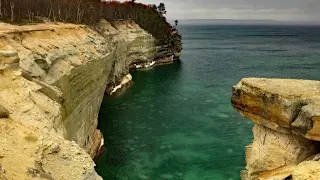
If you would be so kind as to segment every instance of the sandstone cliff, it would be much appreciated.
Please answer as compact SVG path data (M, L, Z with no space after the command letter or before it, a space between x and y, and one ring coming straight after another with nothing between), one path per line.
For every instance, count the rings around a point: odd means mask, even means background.
M320 151L320 90L320 81L297 80L283 79L269 79L250 78L242 80L238 85L233 87L232 106L244 116L253 121L255 125L253 129L254 139L252 144L246 147L246 159L247 165L246 170L241 172L242 179L281 180L287 179L302 180L315 180L320 179L320 159L318 154Z
M101 21L94 31L86 26L69 24L48 24L21 26L16 26L5 24L0 24L0 168L0 179L90 179L101 179L95 172L92 158L102 145L103 141L100 131L96 129L99 109L106 89L109 94L118 90L131 81L129 66L136 63L151 64L156 54L155 39L149 34L132 21L123 21L113 22Z

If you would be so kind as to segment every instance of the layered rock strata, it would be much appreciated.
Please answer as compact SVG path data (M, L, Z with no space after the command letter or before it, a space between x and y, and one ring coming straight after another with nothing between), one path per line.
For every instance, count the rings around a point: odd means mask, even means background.
M101 179L94 170L94 163L92 159L99 150L103 144L103 138L97 127L98 112L106 90L113 94L131 83L132 78L129 72L130 65L140 62L147 64L153 62L156 52L155 39L149 34L132 21L124 21L112 22L103 21L93 30L83 25L65 24L46 24L22 26L15 26L7 24L0 24L0 173L0 179Z
M101 34L108 40L112 42L112 47L116 47L116 56L115 58L120 60L119 63L114 63L113 72L110 74L106 91L106 95L113 97L120 95L126 88L132 85L132 78L129 71L132 70L149 70L156 66L170 64L179 59L182 49L182 45L181 36L176 29L172 29L168 43L156 47L157 41L154 37L144 30L140 28L137 24L130 20L112 21L101 20L101 21L96 27L97 31Z
M242 179L259 179L263 180L272 179L292 179L296 180L307 179L320 179L320 168L319 155L317 155L320 151L320 128L319 124L320 120L320 81L281 79L246 78L242 80L239 84L233 87L232 106L241 114L254 122L255 125L253 129L254 139L252 144L246 147L246 159L247 165L245 170L241 172Z

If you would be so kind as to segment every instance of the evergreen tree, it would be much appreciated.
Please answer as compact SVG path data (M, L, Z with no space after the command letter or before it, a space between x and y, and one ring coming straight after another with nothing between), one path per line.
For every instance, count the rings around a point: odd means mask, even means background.
M166 14L167 11L166 10L165 4L164 3L160 3L158 7L158 12L162 15Z
M179 21L177 20L175 20L175 26L178 26Z
M157 5L153 4L152 6L151 4L152 9L156 11L158 11L158 9Z

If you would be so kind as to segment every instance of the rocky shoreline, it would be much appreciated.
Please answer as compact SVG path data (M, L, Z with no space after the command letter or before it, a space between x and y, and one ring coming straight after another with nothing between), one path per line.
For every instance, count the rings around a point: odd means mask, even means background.
M136 63L134 64L129 66L129 70L132 71L145 71L150 70L155 67L158 66L166 65L171 64L177 61L180 61L180 59L178 58L173 59L174 55L167 57L155 60L150 62L144 63ZM118 84L106 88L106 96L108 97L112 97L112 98L120 96L126 89L133 85L133 80L131 74L129 73L120 79L119 83L116 83Z

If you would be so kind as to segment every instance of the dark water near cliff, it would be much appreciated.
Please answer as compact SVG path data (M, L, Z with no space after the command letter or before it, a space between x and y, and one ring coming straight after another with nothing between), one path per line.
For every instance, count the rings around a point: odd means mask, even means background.
M244 147L252 141L252 123L246 120L233 110L230 104L231 87L244 77L265 77L298 78L320 80L320 27L292 26L179 26L180 31L183 36L184 48L181 64L177 63L172 65L158 67L150 71L133 73L134 85L120 97L115 99L106 99L103 103L100 114L99 126L105 137L105 146L106 152L97 161L97 171L104 178L108 180L136 180L143 179L158 180L162 179L183 180L240 180L239 171L245 167Z

